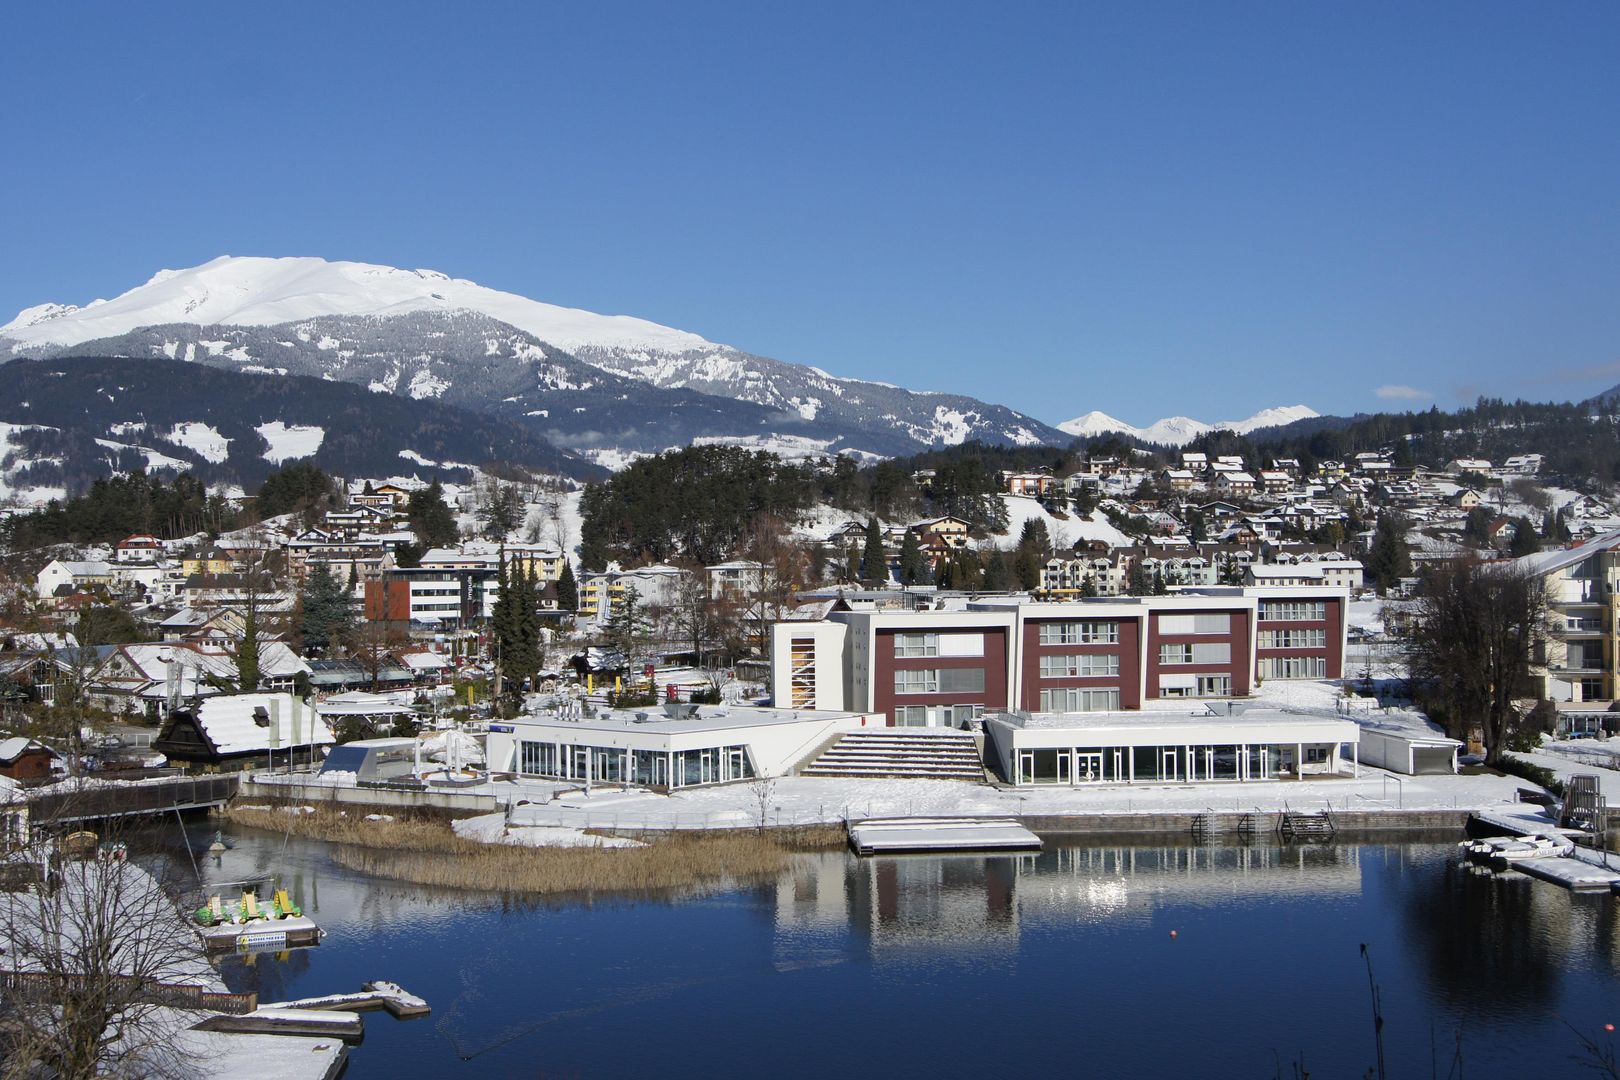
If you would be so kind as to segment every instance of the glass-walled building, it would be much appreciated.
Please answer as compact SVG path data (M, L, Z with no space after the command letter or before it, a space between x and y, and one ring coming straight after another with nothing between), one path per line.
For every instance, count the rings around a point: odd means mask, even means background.
M578 702L490 725L486 756L492 773L592 784L638 786L662 790L742 781L786 774L837 734L857 728L883 726L886 718L870 714L729 706L673 706L668 709L586 711Z
M986 718L991 755L1004 777L1015 785L1161 784L1224 781L1236 782L1358 775L1358 727L1354 722L1284 713L1274 710L1249 710L1234 715L1190 715L1155 713L1094 714L999 713Z

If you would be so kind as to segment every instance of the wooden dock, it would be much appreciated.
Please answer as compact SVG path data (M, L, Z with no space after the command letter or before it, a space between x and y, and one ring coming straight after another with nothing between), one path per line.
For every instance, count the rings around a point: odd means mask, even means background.
M1511 868L1532 877L1560 885L1575 892L1599 892L1620 891L1620 874L1576 857L1547 857L1521 860L1510 864Z
M408 1019L429 1014L431 1009L425 1000L405 990L396 983L385 981L363 983L361 991L357 993L337 994L264 1005L265 1009L336 1010L358 1012L383 1009L398 1019Z
M194 1026L199 1030L223 1033L335 1038L349 1044L359 1043L365 1034L361 1012L381 1009L398 1019L409 1019L429 1014L431 1010L425 1000L387 980L364 983L361 992L328 995L262 1005L250 1012L210 1017Z
M890 853L1013 851L1038 851L1043 847L1040 838L1015 819L1009 818L909 818L873 819L848 823L849 845L859 855Z

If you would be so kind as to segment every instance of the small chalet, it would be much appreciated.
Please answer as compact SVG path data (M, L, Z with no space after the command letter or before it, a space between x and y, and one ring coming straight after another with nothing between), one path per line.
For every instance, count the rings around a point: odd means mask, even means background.
M291 754L296 760L312 760L317 750L336 742L325 720L314 709L291 694L237 694L206 698L193 711L179 711L169 717L152 745L153 750L167 755L171 760L218 768L243 768L271 764L276 757Z
M22 737L14 737L0 741L0 775L15 781L35 781L47 779L60 768L61 756L55 751L36 740Z

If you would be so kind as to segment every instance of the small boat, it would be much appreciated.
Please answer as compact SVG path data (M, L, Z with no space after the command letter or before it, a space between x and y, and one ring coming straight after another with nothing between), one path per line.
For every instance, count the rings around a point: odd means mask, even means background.
M225 925L241 926L261 922L265 923L303 916L300 907L289 899L286 889L276 889L268 905L261 905L254 890L244 890L238 902L225 901L217 894L206 904L196 910L195 917L199 925L206 927Z
M1511 863L1530 859L1567 856L1574 850L1574 844L1566 837L1554 834L1536 833L1514 837L1502 836L1466 841L1460 845L1470 858L1481 861Z

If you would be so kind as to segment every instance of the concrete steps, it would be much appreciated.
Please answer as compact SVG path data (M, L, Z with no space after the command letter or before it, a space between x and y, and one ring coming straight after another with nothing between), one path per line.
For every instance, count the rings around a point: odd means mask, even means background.
M948 729L887 728L847 732L800 771L801 775L832 777L905 778L965 780L983 783L985 776L977 741L972 734Z

